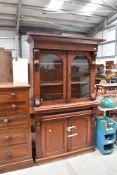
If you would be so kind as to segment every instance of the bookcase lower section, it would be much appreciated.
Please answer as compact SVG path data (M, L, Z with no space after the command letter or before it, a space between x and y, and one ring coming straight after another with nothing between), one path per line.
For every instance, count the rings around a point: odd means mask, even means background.
M36 164L38 165L49 162L55 160L59 160L64 158L68 158L68 157L80 155L86 153L93 151L95 151L95 146L91 146L93 147L89 147L82 150L83 149L80 150L69 152L57 155L49 157L40 158L36 158Z
M33 114L35 115L35 133L36 155L35 160L37 164L40 163L46 162L52 160L69 156L83 153L95 150L95 108L89 107L82 109L80 108L70 111L69 105L68 107L68 111L64 112L55 112L51 113L51 111L48 113L43 113L41 116L41 112Z

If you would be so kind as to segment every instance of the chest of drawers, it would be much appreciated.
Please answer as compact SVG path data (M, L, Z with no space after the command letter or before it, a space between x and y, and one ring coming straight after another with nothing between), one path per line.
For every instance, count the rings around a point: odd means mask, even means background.
M29 90L30 86L25 84L14 84L8 83L6 84L1 84L0 87L0 173L7 171L14 170L30 166L33 164L32 157L31 130L30 117Z

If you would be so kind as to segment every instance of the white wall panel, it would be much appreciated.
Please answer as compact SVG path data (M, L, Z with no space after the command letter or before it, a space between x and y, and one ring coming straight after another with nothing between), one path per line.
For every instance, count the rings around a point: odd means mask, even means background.
M29 59L30 52L29 49L29 45L27 41L26 42L27 36L26 35L22 35L21 39L22 51L22 58L26 58Z
M95 38L99 38L102 39L103 37L103 32L101 31L99 32L95 35Z
M98 58L104 59L104 61L108 59L109 58L105 58L110 56L111 61L112 60L111 56L115 56L115 51L116 35L116 28L115 26L110 28L109 28L99 32L95 35L95 38L101 38L105 40L102 44L98 46L98 49L97 58L100 57ZM115 58L114 59L115 61Z
M100 45L98 46L97 57L101 57L102 55L102 46Z
M10 29L9 30L1 29L0 30L0 47L4 48L8 50L11 50L12 52L12 57L15 57L15 31Z
M96 64L104 64L106 67L106 61L114 61L114 64L117 64L116 59L117 61L117 58L107 58L103 59L96 59Z
M115 27L111 28L110 28L103 31L103 39L105 39L105 41L110 41L115 40L115 30L116 32Z
M13 50L15 46L15 44L14 39L0 39L0 47L2 47L6 49L9 49Z
M15 31L11 30L2 30L4 29L0 30L0 37L10 37L15 38Z
M102 46L103 48L103 56L105 57L106 56L110 56L115 55L115 42L113 43L106 44Z

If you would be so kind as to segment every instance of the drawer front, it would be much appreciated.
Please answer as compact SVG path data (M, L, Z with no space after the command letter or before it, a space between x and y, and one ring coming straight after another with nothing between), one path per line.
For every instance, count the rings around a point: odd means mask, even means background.
M19 113L15 114L13 114L9 115L11 114L6 115L8 114L0 115L0 128L3 129L9 130L10 129L14 129L15 127L19 128L23 128L26 127L27 122L26 117L26 113Z
M16 101L14 102L20 101L18 102L22 101L26 101L27 95L26 91L16 90L9 90L7 91L3 90L5 91L0 91L0 104L3 103L11 102L14 101L12 102Z
M29 154L28 145L26 144L22 144L24 145L20 145L16 147L16 146L11 148L1 149L0 150L0 165L4 164L5 163L9 163L10 161L10 163L21 159L25 159L24 158L29 156Z
M11 132L7 131L9 132L1 132L0 135L0 147L3 147L13 145L22 143L26 143L28 138L28 134L26 130L21 131L17 131L15 130Z
M26 102L14 102L12 103L0 104L0 114L8 114L9 112L12 113L16 113L17 115L17 112L25 112L26 110Z

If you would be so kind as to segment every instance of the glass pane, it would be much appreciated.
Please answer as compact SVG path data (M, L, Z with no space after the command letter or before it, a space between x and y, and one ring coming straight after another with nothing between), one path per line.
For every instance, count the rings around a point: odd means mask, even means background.
M48 54L42 58L40 64L40 91L41 101L54 100L59 100L63 98L63 65L62 61L57 55L53 54Z
M89 69L89 65L87 57L83 55L79 55L77 56L72 60L71 67L71 98L77 98L88 97L89 95L89 73L90 75Z

